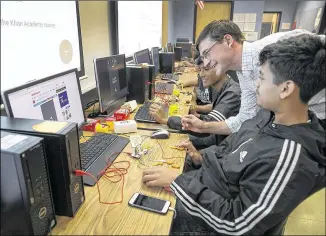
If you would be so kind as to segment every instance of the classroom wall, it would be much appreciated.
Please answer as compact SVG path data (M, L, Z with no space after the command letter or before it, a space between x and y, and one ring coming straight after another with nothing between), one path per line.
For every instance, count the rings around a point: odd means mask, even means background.
M264 9L264 1L234 1L234 9L233 13L256 13L256 23L255 32L258 32L258 38L260 38L260 34L262 22L263 13Z
M194 9L195 7L194 0L188 0L184 1L180 0L178 1L173 1L174 3L173 7L174 13L174 33L172 43L175 43L177 38L189 38L190 41L194 40L193 39L194 16Z
M282 12L282 14L280 24L280 32L287 31L291 30L295 14L297 5L297 1L282 1L266 0L264 6L264 11L269 11ZM291 26L290 29L286 30L281 29L282 22L283 23L290 23Z
M174 42L174 36L175 28L174 30L175 24L175 16L174 11L175 5L175 1L168 1L168 42ZM167 45L165 44L161 45L163 46Z
M323 8L324 10L325 5L325 1L300 1L297 6L297 10L296 11L294 20L296 21L296 27L308 30L312 32L314 29L315 20L317 15L317 12L319 8Z
M97 57L103 57L111 55L110 48L110 44L108 20L108 1L79 1L79 5L80 19L83 49L85 73L88 77L88 78L80 81L82 91L88 90L90 87L94 87L96 83L94 75L93 59Z

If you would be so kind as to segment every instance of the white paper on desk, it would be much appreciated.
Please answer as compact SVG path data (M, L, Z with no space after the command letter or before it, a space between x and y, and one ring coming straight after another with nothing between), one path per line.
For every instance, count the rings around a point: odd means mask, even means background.
M245 20L245 14L243 13L237 13L233 15L233 22L244 22Z
M255 23L256 21L256 13L246 13L245 16L245 22L250 22Z
M246 41L256 41L258 38L258 32L243 32L243 34L246 39Z
M249 23L245 22L244 25L244 29L243 30L247 32L254 32L255 30L256 23Z
M235 22L239 27L241 31L244 31L244 23L242 22Z

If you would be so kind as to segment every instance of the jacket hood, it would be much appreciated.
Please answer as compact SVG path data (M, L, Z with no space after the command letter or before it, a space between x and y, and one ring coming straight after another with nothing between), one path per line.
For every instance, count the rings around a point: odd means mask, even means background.
M301 144L301 145L312 157L315 160L322 165L326 167L326 146L325 131L320 124L318 119L315 114L309 111L309 116L310 122L305 123L301 124L297 124L288 126L278 124L274 124L273 122L274 113L269 111L265 111L263 122L257 124L263 128L263 132L265 132L271 135L282 138L291 140Z

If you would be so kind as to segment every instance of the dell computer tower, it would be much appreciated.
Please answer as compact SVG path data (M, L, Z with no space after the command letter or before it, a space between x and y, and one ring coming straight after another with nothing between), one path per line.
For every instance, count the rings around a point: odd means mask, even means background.
M47 235L56 223L54 208L48 172L44 142L43 138L1 131L1 235Z
M127 101L136 100L137 104L142 104L146 102L148 100L150 91L149 88L149 68L147 67L143 67L139 65L127 65L126 70L127 73L128 89Z
M174 52L173 52L161 52L163 53L159 53L160 71L160 73L166 74L171 73L169 74L174 73L175 54Z
M44 138L45 150L49 172L52 192L55 209L55 213L58 215L73 217L76 213L84 201L84 191L83 180L81 176L75 176L73 171L77 169L81 169L79 143L78 129L77 124L68 122L47 121L41 120L18 118L12 118L1 116L1 130ZM57 130L53 129L58 126Z
M175 57L175 61L181 61L182 59L182 48L180 47L175 47L174 49Z
M150 100L154 98L155 91L154 87L155 83L155 77L156 75L155 70L155 66L153 65L148 65L149 73L149 95L148 99Z

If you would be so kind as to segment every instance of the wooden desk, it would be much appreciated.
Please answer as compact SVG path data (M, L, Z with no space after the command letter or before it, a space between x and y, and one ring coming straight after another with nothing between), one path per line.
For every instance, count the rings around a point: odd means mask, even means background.
M139 192L151 196L171 201L171 207L175 207L176 198L173 194L161 188L148 188L142 182L142 174L143 170L146 166L139 165L139 160L131 158L125 154L120 154L115 161L129 160L131 164L125 179L123 203L114 205L107 205L99 203L98 191L96 186L91 187L85 186L85 201L74 218L59 216L57 218L57 224L51 232L55 235L100 235L167 235L169 234L174 212L168 211L167 215L162 215L139 209L128 206L128 202L134 193ZM187 135L181 134L171 133L169 139L163 140L157 140L161 143L162 150L156 141L149 138L144 141L144 145L148 146L152 152L144 158L146 164L150 165L157 160L174 157L173 161L179 161L181 167L175 170L181 173L183 168L184 160L186 155L185 151L180 151L169 148L182 140L187 139ZM107 181L102 178L99 181L101 196L101 200L111 202L120 200L122 182L115 184ZM138 130L137 134L144 135L149 135L151 131ZM180 110L185 115L189 110L189 105ZM130 143L124 149L125 153L131 151ZM179 97L182 102L187 97L183 95ZM85 137L93 133L90 132L84 132ZM124 165L116 165L121 167Z

